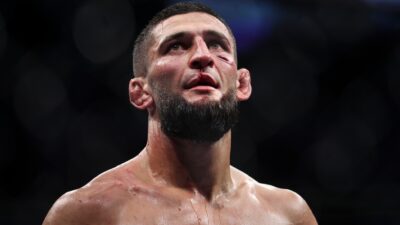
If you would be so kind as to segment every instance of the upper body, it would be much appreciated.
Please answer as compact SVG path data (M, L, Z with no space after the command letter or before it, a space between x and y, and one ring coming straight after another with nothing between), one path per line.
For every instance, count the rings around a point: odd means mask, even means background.
M233 167L230 168L233 183L231 188L225 193L221 194L214 199L210 201L194 190L179 188L155 181L148 173L147 169L141 165L147 156L143 151L138 157L102 174L85 186L77 190L66 193L58 200L49 213L43 225L75 225L79 224L108 225L160 225L205 224L258 225L262 224L281 225L298 224L311 225L316 224L315 218L306 203L298 194L286 189L280 189L272 186L259 183Z
M136 108L148 110L148 138L146 146L139 155L127 162L100 175L83 187L65 194L55 203L44 221L44 225L94 224L98 225L163 224L173 225L192 224L303 224L312 225L317 223L310 209L304 200L294 192L259 183L242 172L230 166L231 130L237 119L238 112L237 103L248 99L251 94L250 72L246 69L237 69L236 46L232 32L222 19L201 5L189 3L176 5L166 9L153 19L136 41L134 53L134 69L135 77L130 81L129 88L130 101Z

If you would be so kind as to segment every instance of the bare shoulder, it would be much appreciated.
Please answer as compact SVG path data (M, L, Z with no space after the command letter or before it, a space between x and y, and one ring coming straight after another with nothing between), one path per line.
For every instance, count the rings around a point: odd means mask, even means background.
M51 225L94 224L98 225L105 224L115 224L118 219L118 212L122 206L123 207L126 200L129 196L129 188L130 184L126 181L123 163L122 165L105 172L101 174L84 186L78 189L66 193L59 198L53 205L47 215L42 225Z
M260 198L264 200L265 204L273 204L275 209L280 212L287 216L290 221L294 224L300 224L309 225L318 224L310 208L304 199L300 195L295 192L288 189L284 189L275 187L271 185L263 184L258 183L257 188L257 193L259 193Z
M91 194L86 193L80 189L65 193L54 204L48 213L43 224L46 225L53 225L57 224L61 225L84 224L111 224L114 220L113 215L110 210L113 209L107 205L111 205L105 198L101 199L99 196L95 196Z
M284 189L273 186L272 185L264 184L258 182L249 176L240 171L235 171L241 176L242 181L248 183L251 188L251 192L259 199L261 204L262 204L273 211L287 218L292 224L301 225L313 225L318 224L310 208L304 199L300 195L295 192L288 189Z

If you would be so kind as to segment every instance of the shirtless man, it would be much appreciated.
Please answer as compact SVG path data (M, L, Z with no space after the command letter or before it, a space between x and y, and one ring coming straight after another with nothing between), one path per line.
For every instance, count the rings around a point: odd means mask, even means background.
M134 69L135 77L129 82L129 94L131 103L137 108L148 111L148 143L138 156L100 175L83 187L65 194L54 204L44 221L44 225L173 225L199 224L250 225L318 224L306 202L297 194L291 191L259 183L244 173L230 166L231 129L238 117L237 102L247 100L251 94L250 74L247 69L237 69L236 46L231 30L223 20L206 6L192 3L179 3L165 9L155 16L136 40L134 54Z

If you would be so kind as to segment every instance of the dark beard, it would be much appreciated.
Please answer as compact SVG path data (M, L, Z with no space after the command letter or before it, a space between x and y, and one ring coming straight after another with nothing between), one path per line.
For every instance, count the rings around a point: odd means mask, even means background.
M227 94L223 96L219 102L213 101L202 103L189 103L181 96L158 90L158 103L157 105L159 113L162 131L169 137L183 139L200 143L209 143L217 141L235 125L238 120L239 114L238 106L234 90L230 90Z

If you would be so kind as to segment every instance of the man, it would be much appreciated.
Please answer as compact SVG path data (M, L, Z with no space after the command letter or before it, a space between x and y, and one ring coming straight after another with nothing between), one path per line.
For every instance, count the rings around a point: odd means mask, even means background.
M179 225L186 224L304 224L311 225L317 223L311 211L303 199L294 192L259 183L240 171L230 166L231 129L238 117L237 102L247 100L251 93L250 73L247 69L237 69L236 46L232 32L223 19L204 5L192 3L178 3L163 10L153 18L136 40L134 54L134 78L130 81L129 90L130 101L137 108L148 111L148 142L140 154L129 161L100 175L82 188L65 194L54 205L44 221L44 225L94 224L98 225L157 224Z

